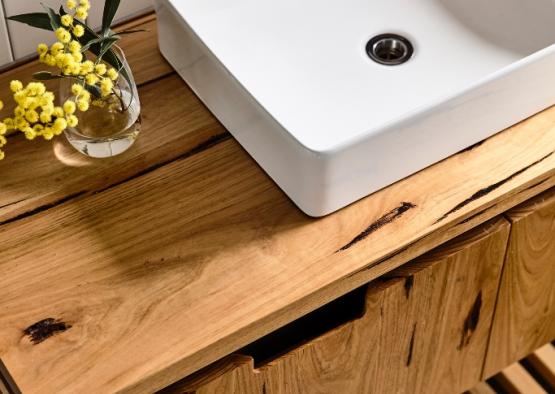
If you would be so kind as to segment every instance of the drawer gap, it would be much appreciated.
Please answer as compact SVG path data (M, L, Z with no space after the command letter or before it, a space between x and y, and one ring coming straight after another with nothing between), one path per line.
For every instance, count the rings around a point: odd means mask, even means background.
M364 285L304 316L242 348L237 353L253 357L255 368L259 368L264 365L316 338L344 324L362 317L365 312L367 285Z

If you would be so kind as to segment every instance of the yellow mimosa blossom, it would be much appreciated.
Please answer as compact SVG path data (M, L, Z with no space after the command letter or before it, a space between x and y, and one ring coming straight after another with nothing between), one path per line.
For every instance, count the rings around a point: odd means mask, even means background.
M105 64L100 63L95 66L95 71L99 76L103 76L107 72L107 68Z
M61 43L66 44L70 42L71 40L71 35L69 32L69 31L62 27L56 29L55 34L57 38Z
M91 73L94 71L94 64L92 61L88 60L84 62L83 62L81 66L81 74L84 75Z
M85 30L83 26L81 25L75 25L72 31L74 35L75 36L79 38L83 36L85 32Z
M78 123L78 118L74 115L70 115L66 117L67 123L67 125L70 127L76 127Z
M55 108L54 106L53 115L56 117L62 117L64 116L64 112L62 107L56 106Z
M49 49L47 45L43 43L42 43L37 46L37 53L40 55L44 55L48 52L48 48Z
M78 41L74 40L73 40L69 43L68 47L69 51L73 53L80 53L82 47L80 43Z
M82 100L77 101L77 106L80 111L83 112L87 111L89 108L89 102L86 100L80 99Z
M113 83L111 79L107 78L103 78L100 83L101 93L103 97L110 95L113 87Z
M19 91L23 89L23 86L21 82L17 80L12 80L10 84L10 88L14 93Z
M62 25L68 27L72 26L73 22L73 18L71 15L67 14L62 16L61 17L61 21Z
M75 0L67 0L66 4L67 8L69 8L71 10L75 9L77 5L77 4Z
M119 75L117 71L113 68L110 68L107 72L107 77L114 81L118 79Z
M75 15L75 16L80 19L83 20L87 19L88 15L87 9L84 7L80 6L76 8Z
M65 118L59 117L61 118L57 118L53 124L52 129L54 133L54 134L58 134L62 132L62 131L66 129L68 124Z
M21 130L24 134L26 139L31 140L32 140L36 138L37 134L33 129L29 127L26 127Z
M41 122L44 123L49 123L52 121L52 117L50 113L43 111L40 115L39 117Z
M63 52L64 48L64 44L60 42L53 43L50 49L51 55L54 56L54 57Z
M91 73L87 75L86 74L85 82L89 85L95 85L99 80L98 76L95 74Z
M25 116L26 120L30 123L34 123L38 121L39 121L39 114L34 110L28 110L30 111L26 111Z
M76 109L76 103L70 100L67 100L63 105L64 112L67 114L71 114L75 113Z
M77 84L73 84L71 88L72 93L76 96L79 96L83 91L83 86L79 84L75 83Z

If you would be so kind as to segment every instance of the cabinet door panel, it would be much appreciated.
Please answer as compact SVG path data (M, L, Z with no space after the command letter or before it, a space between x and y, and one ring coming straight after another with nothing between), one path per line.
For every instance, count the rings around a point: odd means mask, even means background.
M38 44L42 42L49 44L55 41L53 34L43 30L36 29L20 23L8 21L8 26L10 33L15 58L19 59L31 54L33 54ZM65 0L42 0L41 2L30 0L3 0L7 16L11 16L24 13L37 12L41 12L42 8L40 3L42 3L58 11L61 4L65 5ZM117 14L115 20L118 20L146 9L152 6L152 0L122 0ZM101 25L102 16L104 4L104 0L91 0L92 7L90 11L89 23L92 27L97 28Z
M498 218L378 280L369 284L366 296L366 309L363 317L345 324L299 347L255 370L251 358L236 355L167 389L169 393L312 393L458 393L471 388L480 381L510 226L506 220Z
M506 215L512 225L505 266L499 292L499 297L494 320L485 371L485 377L489 377L529 354L546 343L555 339L555 188L510 211Z

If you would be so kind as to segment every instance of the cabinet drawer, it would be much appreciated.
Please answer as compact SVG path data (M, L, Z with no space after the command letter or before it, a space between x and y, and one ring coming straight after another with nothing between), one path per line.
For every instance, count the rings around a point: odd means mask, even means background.
M459 393L472 387L480 381L510 226L505 219L497 218L463 236L370 284L363 293L365 310L363 316L342 325L256 368L253 359L247 355L233 355L166 389L167 393L426 393Z
M485 371L485 377L489 377L529 354L546 343L555 340L555 190L554 188L510 211L506 215L512 225L507 254L492 331Z

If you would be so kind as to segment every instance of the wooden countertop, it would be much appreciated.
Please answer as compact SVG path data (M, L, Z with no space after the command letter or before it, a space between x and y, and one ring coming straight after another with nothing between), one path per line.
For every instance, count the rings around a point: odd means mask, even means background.
M333 299L377 277L531 197L555 185L555 109L548 110L471 148L322 219L311 219L298 210L210 114L157 52L155 19L151 16L133 23L148 27L151 32L126 38L124 46L139 82L144 118L142 136L128 153L113 159L98 161L82 157L63 141L29 143L18 136L10 138L6 159L1 163L0 206L0 357L22 392L139 392L159 389L195 371ZM9 79L30 75L38 66L33 62L0 75L4 93ZM42 330L58 330L55 336L32 342Z

